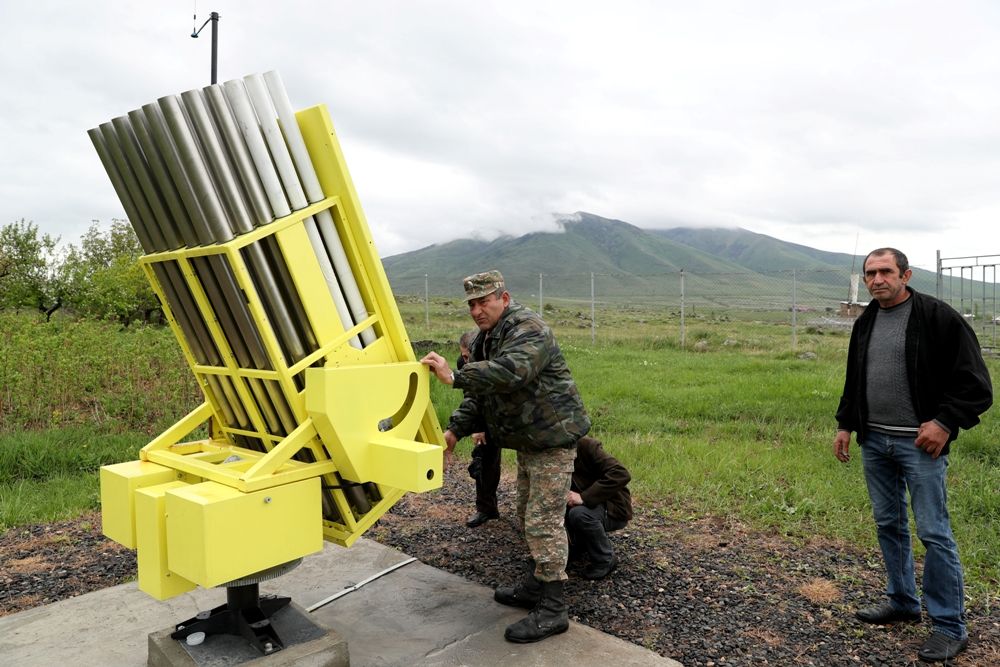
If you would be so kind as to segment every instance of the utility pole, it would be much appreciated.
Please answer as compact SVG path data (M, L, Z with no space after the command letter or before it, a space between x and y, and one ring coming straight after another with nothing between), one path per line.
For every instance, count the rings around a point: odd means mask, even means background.
M192 31L191 38L198 38L200 33L209 22L212 22L211 41L211 84L217 84L217 78L218 42L218 26L220 15L218 12L211 12L210 16L200 28ZM194 19L196 25L196 13Z

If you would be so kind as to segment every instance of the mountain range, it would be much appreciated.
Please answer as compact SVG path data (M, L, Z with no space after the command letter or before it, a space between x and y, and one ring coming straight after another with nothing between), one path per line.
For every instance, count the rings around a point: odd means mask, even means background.
M680 271L685 271L685 291L710 293L721 288L732 298L763 293L786 294L794 276L805 298L810 293L827 301L834 296L842 301L847 298L851 271L859 272L864 257L815 249L739 228L699 228L643 229L624 221L579 212L563 219L559 232L535 232L516 237L506 235L490 241L461 239L383 258L383 266L396 293L423 294L425 287L433 294L459 294L461 277L490 267L502 271L513 295L535 294L539 288L539 273L544 293L578 298L590 296L592 272L600 296L633 298L640 295L677 294ZM912 284L919 290L934 292L935 273L915 268ZM867 302L867 293L862 284L859 298Z

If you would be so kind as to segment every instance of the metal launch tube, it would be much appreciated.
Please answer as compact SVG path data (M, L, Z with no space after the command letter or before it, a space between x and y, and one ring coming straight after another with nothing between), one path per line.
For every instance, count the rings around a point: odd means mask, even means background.
M240 187L235 180L226 155L199 91L190 91L182 96L183 107L177 97L161 98L160 105L178 150L183 171L189 175L195 188L206 193L202 200L208 223L206 227L218 242L229 241L235 233L246 233L254 228ZM206 258L213 270L203 272L202 278L239 363L243 367L270 368L264 346L229 266L220 255L211 255ZM264 287L262 298L277 312L279 333L290 344L286 346L292 356L306 354L300 351L303 337L281 310L285 300L278 294L272 272L258 247L252 245L248 250L251 268ZM271 432L287 434L297 426L280 388L271 383L252 383L251 389ZM216 199L208 194L208 183L215 187ZM207 166L200 158L205 155Z
M174 250L186 245L188 240L186 235L191 234L191 240L195 240L177 190L170 177L165 164L149 132L145 115L141 109L128 112L127 116L129 121L128 125L134 136L140 150L133 170L147 172L165 207L165 219L160 223L167 249Z
M111 156L105 134L98 127L88 132L97 153L130 220L134 220L133 227L145 252L150 254L161 249L154 246L146 230L145 226L139 223L140 214L121 174ZM206 363L208 357L202 343L207 340L195 328L183 304L178 299L166 267L154 264L153 267L161 284L167 292L167 297L176 318L191 346L198 363Z
M273 221L275 217L263 188L260 177L255 169L250 153L236 124L234 114L228 103L221 85L215 84L203 89L209 107L216 123L216 127L228 151L231 167L239 179L253 215L254 226L266 224Z
M167 128L166 121L159 106L154 103L149 103L141 107L149 133L157 150L162 159L170 180L176 188L184 213L182 230L188 230L184 237L186 247L196 247L202 245L211 245L213 241L203 220L204 216L198 198L188 177L180 165L180 157Z
M244 78L246 89L256 113L257 131L263 135L270 158L266 164L273 164L276 169L280 184L293 210L304 208L309 204L302 189L290 154L277 123L276 115L265 85L263 79L258 75ZM348 329L355 324L342 290L337 274L325 249L323 239L318 230L314 219L310 217L304 220L304 227L317 258L326 283L344 328ZM350 340L351 345L359 349L363 346L356 336ZM259 162L264 162L262 155Z
M215 132L206 106L198 91L190 91L181 95L190 116L192 125L199 138L203 154L207 157L212 174L218 183L220 195L226 204L227 212L225 219L235 232L240 234L252 231L253 225L240 188L235 181L226 156ZM264 346L230 270L225 270L221 276L221 286L226 296L225 304L231 308L237 331L242 335L254 366L260 369L268 367ZM248 368L252 361L249 357L240 360L241 365Z
M130 220L137 219L139 214L129 193L124 181L115 164L108 149L106 141L99 127L88 131L88 135L91 139L93 145L123 206L127 216ZM140 244L147 254L155 251L151 241L144 227L131 222Z
M256 117L245 89L239 79L224 83L224 91L234 114L235 120L261 181L264 192L275 216L284 217L291 213L289 206L257 124ZM314 340L312 330L291 279L287 274L285 261L274 237L267 237L260 245L275 274L282 277L277 286L285 289L284 293L291 307L296 310L296 317L292 323L304 327L303 335L307 336L310 341ZM246 249L251 252L259 250L257 246L251 245ZM268 219L263 224L273 221Z
M226 227L229 234L241 234L252 231L254 227L242 189L238 184L205 102L202 92L198 90L190 90L170 99L173 110L186 112L192 134L192 139L196 139L200 157L200 166L204 166L209 179L214 183L220 204L224 207L221 222ZM167 114L168 122L172 119L172 114ZM161 105L167 97L161 100Z
M109 177L145 251L150 253L162 250L163 239L151 237L148 226L140 221L149 221L151 214L144 200L136 179L126 163L118 145L113 125L107 123L88 132ZM181 299L180 295L188 296L182 279L172 263L163 266L153 265L178 324L184 332L199 363L219 363L218 353L194 305ZM213 390L226 419L231 424L246 423L245 413L241 421L238 415L242 410L233 406L232 402L237 398L227 379L208 375L207 379Z
M171 145L177 154L165 156L168 168L175 181L185 186L180 188L181 194L198 234L204 245L228 241L233 238L233 232L227 223L213 183L198 152L198 148L177 98L172 95L159 99L159 109L163 114L164 127L157 127L157 122L151 122L154 138ZM262 287L262 298L271 309L273 323L291 359L296 362L307 354L304 343L294 325L269 268L266 262L253 261L254 275ZM254 259L253 250L250 258Z
M112 123L108 122L100 124L99 129L104 139L104 145L114 164L132 201L141 222L137 226L142 228L142 234L151 248L158 249L164 247L164 240L158 229L154 224L149 224L152 220L152 213L143 195L135 175L131 170L119 145ZM141 234L137 230L137 235Z
M295 114L278 71L269 71L262 76L275 110L296 170L309 203L315 203L325 197L295 118ZM327 209L316 215L317 224L325 246L328 251L355 324L367 318L368 314L354 275L332 216ZM366 345L375 341L374 332L369 327L360 334Z
M119 117L112 120L118 143L127 161L130 171L135 175L151 214L150 218L142 221L147 225L154 225L162 243L157 243L158 249L167 249L179 247L180 243L170 223L170 218L159 190L153 181L145 164L137 138L127 117Z
M180 168L189 180L195 193L202 215L200 221L197 216L192 216L195 223L204 225L208 243L224 243L234 238L234 233L227 220L216 187L200 154L198 145L177 96L172 95L159 98L157 102L163 115L167 129L176 149Z

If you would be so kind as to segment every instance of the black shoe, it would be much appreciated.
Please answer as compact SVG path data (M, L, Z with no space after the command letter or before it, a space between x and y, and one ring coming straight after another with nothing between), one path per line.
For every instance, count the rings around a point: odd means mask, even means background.
M940 662L952 659L965 650L968 645L968 638L962 639L961 640L952 638L940 632L934 631L918 652L918 656L922 661L929 662Z
M537 606L542 596L542 584L533 576L533 569L527 573L516 583L510 587L498 587L494 593L494 599L501 604L523 608L530 610Z
M524 619L507 627L504 635L506 640L517 643L533 643L544 639L550 636L564 632L568 629L568 611L563 592L563 580L552 582L540 582L540 601Z
M489 514L479 511L477 511L466 523L467 527L474 528L483 524L490 520L499 518L499 514Z
M855 613L856 618L866 623L883 625L904 622L912 622L921 620L921 616L920 612L912 612L901 610L892 605L888 600L877 605L870 607L858 610Z
M592 563L583 571L582 575L585 579L592 580L597 580L602 579L609 575L616 567L618 563L617 558L613 555L610 561L603 563Z

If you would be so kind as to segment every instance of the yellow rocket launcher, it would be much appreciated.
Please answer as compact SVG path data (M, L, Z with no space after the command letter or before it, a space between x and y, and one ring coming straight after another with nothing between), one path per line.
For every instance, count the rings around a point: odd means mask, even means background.
M162 98L88 132L147 254L140 260L206 400L141 450L139 460L106 466L100 470L104 534L137 552L140 589L162 600L199 586L237 585L321 549L325 539L348 547L404 494L441 486L443 436L429 400L429 373L415 359L325 107L319 105L294 114L276 72Z

